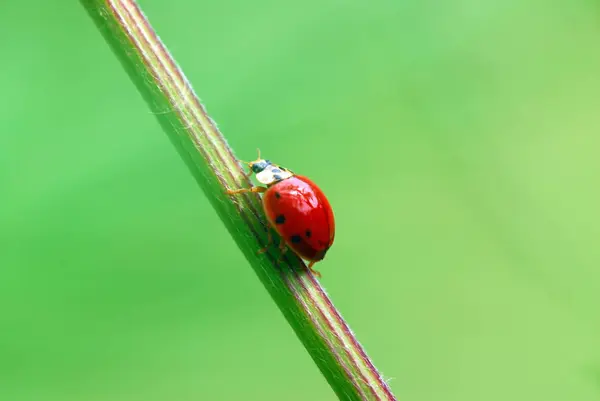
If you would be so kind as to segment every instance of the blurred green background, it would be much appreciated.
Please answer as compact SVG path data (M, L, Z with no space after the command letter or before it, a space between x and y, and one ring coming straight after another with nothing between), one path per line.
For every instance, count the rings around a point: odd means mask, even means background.
M598 4L590 1L488 0L452 0L444 2L408 0L279 2L142 0L141 5L187 75L240 158L252 159L257 146L272 160L313 178L327 192L337 217L336 244L320 267L325 287L402 401L586 401L600 398L600 261L599 234L600 64ZM251 269L79 2L3 2L0 6L0 122L0 401L333 400L335 396Z

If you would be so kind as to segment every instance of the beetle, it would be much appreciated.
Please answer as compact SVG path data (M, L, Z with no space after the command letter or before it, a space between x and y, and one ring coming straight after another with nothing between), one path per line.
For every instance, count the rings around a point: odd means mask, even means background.
M254 174L257 180L265 186L254 186L250 188L228 190L226 194L233 195L251 192L256 193L262 193L262 203L268 221L270 225L282 239L280 243L281 257L290 248L299 256L309 262L308 269L320 278L320 273L312 268L314 264L324 259L325 255L333 244L335 235L335 224L333 211L328 200L321 189L309 178L294 173L288 169L261 158L259 149L257 160L247 163L250 170L248 175ZM269 244L258 252L264 253L272 241L271 235L269 230Z

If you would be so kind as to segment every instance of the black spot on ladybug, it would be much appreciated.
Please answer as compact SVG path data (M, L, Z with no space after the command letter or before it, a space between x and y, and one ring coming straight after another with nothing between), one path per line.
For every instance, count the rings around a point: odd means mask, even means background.
M275 180L280 180L282 179L281 175L277 174L274 174L273 177Z
M284 224L286 219L284 215L278 215L275 220L276 224Z
M277 199L281 198L281 194L279 192L275 192L275 196Z
M310 230L306 230L305 234L307 238L310 238L312 233L311 232Z
M274 168L272 170L273 173L280 173L281 171L280 169Z
M291 238L290 237L292 243L299 243L303 240L302 239L300 235L292 235Z

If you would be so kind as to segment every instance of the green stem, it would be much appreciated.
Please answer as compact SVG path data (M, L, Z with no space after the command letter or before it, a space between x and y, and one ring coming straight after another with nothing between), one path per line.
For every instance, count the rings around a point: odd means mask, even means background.
M247 187L251 185L242 168L226 141L204 109L187 80L158 37L134 0L80 0L129 74L195 178L262 282L339 398L346 400L396 400L390 390L316 279L296 255L286 255L283 266L277 264L278 248L274 244L266 254L259 255L256 251L266 244L268 227L262 209L259 195L253 193L231 198L225 194L225 189Z

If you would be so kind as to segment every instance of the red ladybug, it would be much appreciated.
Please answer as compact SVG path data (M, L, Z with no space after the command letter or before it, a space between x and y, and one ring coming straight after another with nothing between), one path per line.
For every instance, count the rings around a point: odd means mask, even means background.
M320 273L312 269L313 264L324 259L327 252L334 242L335 226L333 211L328 200L318 186L308 178L295 174L290 170L272 163L268 160L260 159L260 151L258 159L247 164L258 180L267 187L257 186L247 189L227 190L230 195L248 192L264 193L262 198L263 206L269 222L282 239L280 246L283 255L289 247L298 255L309 262L308 268L319 277ZM260 252L267 251L264 247ZM269 244L272 238L269 234Z

